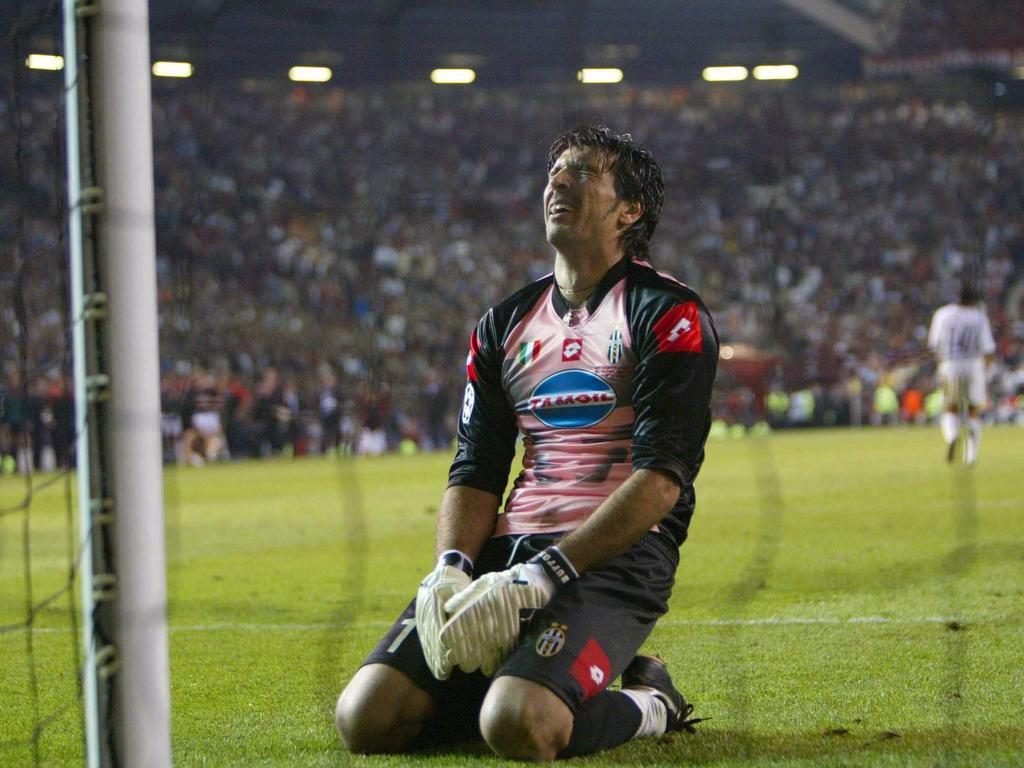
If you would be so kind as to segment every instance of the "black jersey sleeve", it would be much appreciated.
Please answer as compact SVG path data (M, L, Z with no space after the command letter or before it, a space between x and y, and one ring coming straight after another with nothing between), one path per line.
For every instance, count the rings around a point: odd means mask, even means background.
M718 339L710 314L693 290L651 272L641 276L631 293L630 326L638 361L634 383L633 405L635 413L632 460L634 469L657 469L674 477L685 491L693 482L703 461L705 443L711 423L710 405L718 358Z
M488 311L480 321L471 335L469 355L467 359L467 383L458 425L456 454L449 472L449 486L465 485L490 492L501 497L506 487L519 431L514 407L505 391L503 383L504 345L511 332L533 306L554 279L549 275L522 288Z
M458 424L456 454L449 472L449 486L469 486L495 494L500 498L504 492L515 451L515 443L518 430L514 411L502 387L503 346L501 340L503 333L498 329L493 308L480 321L471 336L469 354L467 360L467 382Z

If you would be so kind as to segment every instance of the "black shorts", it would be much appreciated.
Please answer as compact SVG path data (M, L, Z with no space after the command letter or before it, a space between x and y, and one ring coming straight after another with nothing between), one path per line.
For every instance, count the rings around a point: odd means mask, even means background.
M525 618L520 642L494 676L512 675L536 682L556 693L575 714L584 701L607 687L620 675L650 634L658 618L666 613L679 557L678 547L666 534L651 532L626 552L601 567L584 572L579 579L560 589L546 607ZM436 700L440 712L473 721L491 680L478 673L465 674L456 669L448 681L434 679L424 660L414 622L415 599L369 655L363 664L382 663L402 671ZM489 541L476 562L475 577L523 562L558 539L558 535L501 536Z

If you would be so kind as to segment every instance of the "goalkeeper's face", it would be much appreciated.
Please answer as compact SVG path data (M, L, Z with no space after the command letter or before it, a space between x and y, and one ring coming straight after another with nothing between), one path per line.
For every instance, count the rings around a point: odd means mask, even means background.
M618 248L618 240L622 230L637 218L631 211L636 206L620 199L616 193L614 175L607 154L597 148L570 146L559 157L550 169L544 193L544 217L548 242L561 251L581 246L591 249Z

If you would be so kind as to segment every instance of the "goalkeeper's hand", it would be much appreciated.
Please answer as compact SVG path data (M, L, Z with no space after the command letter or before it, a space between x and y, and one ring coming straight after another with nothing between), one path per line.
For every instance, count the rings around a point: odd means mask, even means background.
M557 547L550 547L526 563L518 564L506 571L485 574L446 602L445 610L451 617L441 630L440 642L449 652L449 664L469 673L478 670L491 677L519 640L521 610L542 608L549 602L558 587L575 579L579 575Z
M449 550L441 554L434 570L424 579L417 592L415 611L415 621L424 656L431 673L439 680L446 680L450 675L453 666L448 659L447 649L442 646L440 635L442 627L449 616L443 607L448 599L471 584L472 561L458 550Z

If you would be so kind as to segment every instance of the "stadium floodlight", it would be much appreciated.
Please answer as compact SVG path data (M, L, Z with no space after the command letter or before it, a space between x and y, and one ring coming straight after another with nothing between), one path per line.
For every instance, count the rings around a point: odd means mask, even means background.
M799 74L799 70L797 66L789 64L781 65L760 65L753 68L753 77L758 80L792 80L797 78Z
M475 81L476 77L475 70L468 68L438 68L431 71L430 80L436 84L469 84Z
M33 53L28 56L25 63L29 69L51 71L59 71L63 69L64 65L64 60L62 56L58 55Z
M193 72L193 66L190 62L170 61L156 61L152 66L152 74L158 77L181 78L187 78L192 76Z
M289 69L288 76L291 81L296 82L317 82L321 83L330 81L332 77L332 71L329 67L319 66L294 66Z
M748 71L746 67L742 66L711 66L703 69L702 74L703 79L708 82L725 82L744 81L748 76Z
M577 72L577 78L581 83L588 84L612 84L621 82L623 78L623 71L618 68L583 68Z

